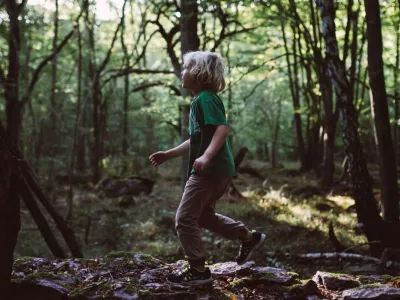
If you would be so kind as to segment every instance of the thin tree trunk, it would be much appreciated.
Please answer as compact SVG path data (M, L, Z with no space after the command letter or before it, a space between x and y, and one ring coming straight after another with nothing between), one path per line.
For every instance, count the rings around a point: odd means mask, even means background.
M82 85L82 58L81 35L79 26L78 22L77 34L78 40L78 57L77 80L77 100L75 113L74 132L72 143L70 150L68 154L68 172L69 190L67 198L67 210L66 219L71 220L73 212L73 189L72 180L74 169L75 163L76 151L78 147L78 140L80 133L81 119Z
M51 189L51 197L53 202L55 202L55 186L54 177L55 173L54 166L56 150L55 148L57 144L57 118L58 110L56 101L57 69L57 54L56 54L58 35L58 8L59 10L58 0L55 0L54 26L53 45L52 51L54 54L51 64L51 82L50 105L50 112L51 110L50 119L50 131L48 134L50 145L50 150L49 173L49 181Z
M124 18L125 12L125 7L128 0L124 0L122 8L122 16L120 21L116 29L110 46L104 59L98 67L96 67L92 81L92 92L93 90L92 99L93 106L92 109L92 116L94 141L92 149L92 178L94 183L96 183L100 180L101 176L101 162L102 158L103 150L102 136L104 136L104 130L106 130L106 120L105 116L106 104L106 100L102 105L101 96L101 76L110 59L111 54L120 29L123 25ZM92 41L92 46L94 46L94 41Z
M400 59L400 14L399 14L397 23L396 36L396 59L394 73L394 91L395 89L394 95L395 99L394 100L395 107L394 109L395 117L395 121L393 127L394 150L397 155L396 160L398 165L400 162L400 151L398 151L399 147L398 127L398 123L400 116L400 112L399 103L400 99L399 90L398 85L399 87L398 77L399 79Z
M332 83L335 88L337 96L337 102L342 120L342 130L346 156L348 157L349 169L352 185L353 196L356 202L356 209L358 220L369 242L370 241L381 241L383 234L383 221L379 213L372 191L372 185L370 176L367 167L362 148L358 131L358 121L354 104L350 101L351 97L350 92L350 84L346 77L346 72L343 64L338 55L338 45L336 37L334 18L334 0L319 0L319 5L321 17L323 25L323 34L325 42L325 50L327 58L328 66L331 76ZM382 244L370 244L372 255L379 256L383 250Z
M381 187L381 196L383 203L383 213L384 219L392 230L397 228L399 221L399 205L397 197L397 185L396 160L391 134L390 122L385 83L383 62L382 55L383 50L379 0L365 0L364 2L366 13L368 41L368 66L371 96L371 104L373 111L373 116L375 127L375 139L379 152Z
M271 150L271 168L275 169L277 166L277 148L279 136L280 125L280 121L281 111L282 101L279 101L278 106L278 110L276 114L275 126L273 136Z
M292 76L291 64L287 42L285 29L283 21L281 23L281 27L283 38L286 55L286 59L288 67L288 76L290 84L290 88L292 96L293 105L294 113L294 119L296 131L297 142L298 152L300 160L301 166L301 170L307 170L307 163L303 137L302 130L300 111L300 107L299 96L295 88L295 80Z
M357 77L358 81L355 84L355 96L354 96L356 108L358 108L359 104L364 99L360 96L362 98L359 98L360 91L360 87L363 88L359 81L361 80L362 72L362 60L364 51L364 47L366 40L365 23L365 19L362 25L362 33L361 44L360 49L358 55L358 59L357 66L358 64Z
M121 169L122 174L126 174L128 167L127 163L128 159L128 146L129 124L129 113L128 109L129 101L129 74L124 76L124 90L123 103L122 126L122 152L123 160L122 171ZM129 69L130 61L127 48L125 44L124 36L125 34L125 14L123 14L122 26L121 31L121 45L123 50L124 56L125 67Z

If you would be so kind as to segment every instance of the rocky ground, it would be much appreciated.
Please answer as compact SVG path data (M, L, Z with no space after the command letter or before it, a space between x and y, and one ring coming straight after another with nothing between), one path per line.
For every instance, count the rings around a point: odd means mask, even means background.
M380 275L359 276L344 274L335 274L318 271L311 279L300 280L298 274L277 268L258 266L252 261L240 266L233 262L220 263L209 266L215 279L213 284L194 288L180 285L172 285L166 281L167 274L185 268L185 262L181 261L173 264L167 264L151 256L138 253L124 252L113 252L103 258L93 259L79 259L49 260L41 258L24 257L16 259L12 276L13 299L49 300L68 299L208 299L311 299L400 299L400 277Z

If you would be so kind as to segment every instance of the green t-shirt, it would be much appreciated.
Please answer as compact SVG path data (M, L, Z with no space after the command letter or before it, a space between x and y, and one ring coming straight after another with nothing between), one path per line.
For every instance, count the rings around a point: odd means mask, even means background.
M190 141L190 147L188 176L193 173L195 173L193 166L194 161L203 154L208 147L211 141L216 128L214 126L223 125L227 125L225 110L223 103L217 94L211 91L206 90L201 92L198 96L193 99L190 109L189 127ZM235 167L230 145L227 138L219 151L215 155L207 166L204 171L204 175L208 177L230 177L235 175ZM207 125L214 125L212 126L205 126Z

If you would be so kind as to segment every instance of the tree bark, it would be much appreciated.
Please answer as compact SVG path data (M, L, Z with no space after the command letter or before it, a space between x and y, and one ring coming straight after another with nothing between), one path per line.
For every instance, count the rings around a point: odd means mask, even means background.
M400 14L399 14L397 23L396 36L396 59L394 73L394 88L395 92L394 97L395 97L394 101L395 105L394 109L395 117L395 121L393 127L394 150L397 155L396 160L398 165L400 162L400 151L397 151L399 145L398 128L399 127L398 122L400 118L400 110L399 105L400 97L399 93L398 82L400 65Z
M5 140L0 138L0 211L0 294L0 298L9 299L5 297L10 282L13 262L13 255L17 240L20 227L20 195L19 197L17 182L18 178L13 160L6 148Z
M94 141L92 149L92 179L95 184L100 180L101 176L102 145L102 128L106 129L105 128L105 121L104 112L107 105L102 105L101 98L101 76L110 59L111 54L120 29L122 26L125 17L122 17L116 29L110 46L107 52L106 56L99 66L95 68L95 71L92 80L92 105L93 103L92 111L93 133ZM122 8L122 14L125 15L125 7L128 0L124 0ZM94 45L94 41L92 41L92 46Z
M371 99L371 103L375 128L375 139L379 152L381 187L381 196L383 204L383 216L390 228L397 228L399 221L399 205L397 197L397 185L396 160L391 134L390 122L385 83L383 62L382 55L383 50L379 0L365 0L364 3L366 12L368 44L368 67Z
M52 199L54 203L55 200L55 184L54 180L55 166L55 159L57 140L57 119L58 109L56 101L57 69L57 52L56 54L58 35L58 13L59 9L58 0L55 0L54 26L53 45L52 51L54 54L51 64L51 80L50 103L50 132L48 132L48 136L50 147L49 175L49 181L51 189Z
M277 169L277 149L279 134L280 126L280 122L281 110L282 102L283 101L279 100L278 105L278 110L276 114L276 116L275 123L271 148L271 168L275 169L276 167Z
M196 51L199 49L200 43L197 31L198 17L198 5L196 0L181 0L180 11L181 15L180 22L180 33L181 51L182 55L190 51ZM189 116L190 108L188 104L180 106L181 132L181 141L183 142L189 138L188 128L189 124ZM181 172L181 184L183 189L186 183L187 179L187 170L189 162L188 160L189 158L187 154L182 157ZM182 89L182 94L185 98L191 96L189 91L185 89ZM180 79L180 68L179 73L175 75Z
M300 160L301 165L300 170L307 170L307 160L305 151L304 142L302 131L301 119L300 112L300 104L298 92L295 88L295 82L298 78L293 78L292 74L290 58L289 53L286 36L285 25L282 20L281 24L281 28L282 32L288 68L288 76L290 85L290 89L292 97L294 114L294 120L296 132L298 153Z
M129 123L129 112L128 108L129 102L129 93L130 95L129 86L129 74L124 75L124 90L123 103L122 126L122 152L123 160L122 171L121 169L122 174L126 174L128 168L127 164L128 158L128 145ZM123 13L122 18L121 39L121 45L123 50L124 56L124 62L127 69L130 65L130 59L127 48L125 44L124 36L125 34L125 13Z
M17 146L19 142L22 118L22 106L19 100L19 87L20 59L19 55L21 40L19 17L23 8L18 5L16 1L12 0L6 0L4 3L9 19L8 42L8 70L7 79L8 83L5 87L6 111L7 127L7 131L11 145Z
M350 83L346 77L346 73L343 62L339 58L334 19L334 0L318 0L323 27L323 34L325 42L325 50L332 83L335 88L337 96L337 101L342 121L343 142L345 146L345 152L348 158L349 166L349 171L351 179L353 196L356 203L356 209L358 220L369 242L370 241L381 241L384 231L383 221L380 216L372 191L372 182L367 167L362 148L358 131L358 123L356 111L353 102L349 101L351 99L350 90ZM373 243L369 246L373 255L378 256L382 253L383 249L382 245Z

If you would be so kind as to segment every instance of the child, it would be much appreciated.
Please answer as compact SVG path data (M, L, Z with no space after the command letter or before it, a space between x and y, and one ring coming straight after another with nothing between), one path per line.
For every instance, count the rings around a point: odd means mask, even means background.
M231 240L241 240L241 245L236 260L238 264L243 264L249 260L254 251L262 245L265 239L265 234L248 230L243 223L215 213L215 203L223 195L226 188L235 174L235 167L228 139L227 139L229 128L226 121L224 105L217 93L223 90L225 86L224 76L225 66L222 58L218 53L197 51L184 54L184 68L182 72L182 87L190 90L194 97L190 109L189 132L191 138L171 150L157 152L151 155L149 159L153 165L157 166L172 158L182 156L189 151L189 161L188 178L176 216L176 229L190 267L181 274L173 274L168 277L169 282L195 285L207 283L213 280L209 269L205 267L205 252L201 237L201 228L207 229L221 236Z

